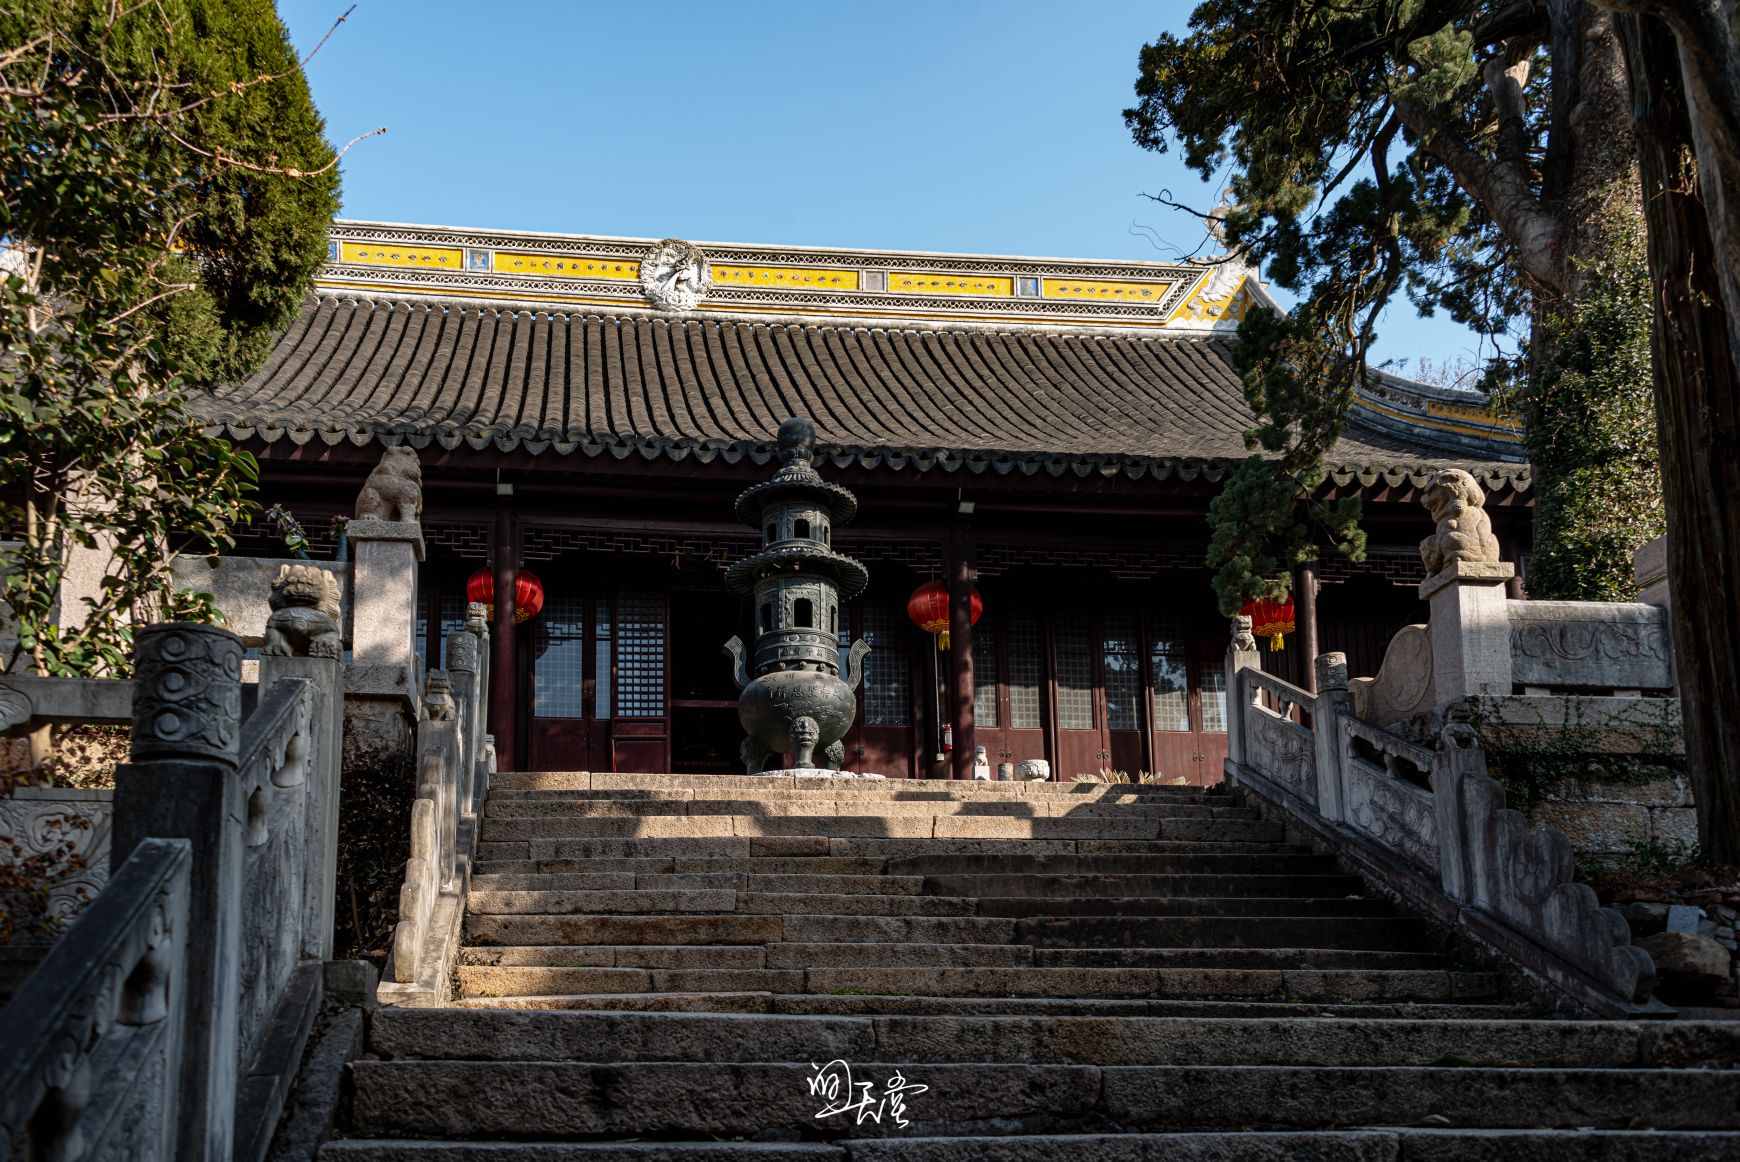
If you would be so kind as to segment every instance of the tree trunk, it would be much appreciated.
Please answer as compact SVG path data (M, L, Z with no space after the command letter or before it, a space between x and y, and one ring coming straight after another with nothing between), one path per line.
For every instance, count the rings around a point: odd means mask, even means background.
M1669 575L1674 613L1673 636L1685 727L1685 743L1704 854L1721 864L1740 864L1740 558L1740 378L1724 303L1721 266L1705 203L1692 174L1693 134L1675 36L1661 20L1645 16L1624 16L1621 25L1626 44L1648 229L1648 254L1656 300L1653 353L1662 472L1670 539Z

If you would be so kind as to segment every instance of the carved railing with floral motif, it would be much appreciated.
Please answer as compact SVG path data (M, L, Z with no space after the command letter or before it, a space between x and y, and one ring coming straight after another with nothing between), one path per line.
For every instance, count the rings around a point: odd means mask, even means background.
M117 770L111 846L116 871L0 1017L0 1070L29 1062L27 1079L0 1090L0 1134L35 1158L258 1159L264 1156L321 1000L321 963L331 955L341 677L337 658L265 657L246 718L239 638L207 625L168 624L137 631L134 680L106 683L103 697L131 702L131 760ZM36 700L51 688L10 677Z
M137 846L99 895L0 1016L0 1144L27 1143L28 1158L175 1158L177 1145L178 1067L186 991L181 982L187 955L191 847L187 840L149 840Z
M109 790L56 786L19 786L0 799L0 834L18 846L20 859L60 854L65 870L50 887L40 913L52 928L47 933L36 928L14 935L18 945L7 952L29 963L52 941L52 932L71 920L103 888L109 877L112 794ZM22 675L0 675L0 732L19 737L46 725L125 725L131 721L133 692L132 683L108 679L40 678Z
M1316 695L1260 672L1257 651L1235 645L1229 654L1229 779L1280 810L1397 894L1506 955L1530 973L1596 1013L1634 1015L1672 1012L1649 998L1656 971L1647 953L1631 945L1628 928L1616 912L1602 908L1590 887L1574 882L1571 844L1555 827L1532 827L1520 813L1506 808L1503 788L1490 776L1465 703L1448 707L1432 748L1419 746L1354 715L1344 655L1330 652L1316 659Z

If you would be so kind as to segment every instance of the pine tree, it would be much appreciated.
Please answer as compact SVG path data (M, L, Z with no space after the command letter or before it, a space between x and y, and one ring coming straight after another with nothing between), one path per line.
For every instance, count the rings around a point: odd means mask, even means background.
M1138 143L1157 150L1179 148L1190 167L1229 188L1223 235L1301 299L1289 315L1251 318L1242 329L1234 353L1257 424L1250 436L1254 451L1214 504L1212 560L1223 605L1286 591L1288 567L1310 558L1324 539L1356 556L1362 549L1357 505L1319 500L1324 468L1366 370L1378 316L1402 295L1427 312L1441 310L1490 339L1501 354L1488 367L1487 387L1522 410L1538 495L1531 596L1612 599L1628 591L1631 552L1662 529L1647 362L1649 333L1641 208L1622 46L1611 13L1583 3L1517 3L1500 0L1351 0L1333 5L1295 0L1209 0L1195 8L1188 36L1163 36L1142 50L1136 105L1124 115Z
M289 321L326 252L326 228L337 208L338 168L285 30L268 0L169 0L117 7L102 0L13 0L0 13L0 203L0 537L16 542L0 575L0 600L10 607L22 651L40 674L124 672L135 619L210 616L209 605L172 589L169 565L176 549L216 551L248 506L244 496L257 474L252 457L205 433L183 408L187 384L247 374L265 355L274 331ZM77 611L56 608L68 552L76 545L110 552L102 593Z

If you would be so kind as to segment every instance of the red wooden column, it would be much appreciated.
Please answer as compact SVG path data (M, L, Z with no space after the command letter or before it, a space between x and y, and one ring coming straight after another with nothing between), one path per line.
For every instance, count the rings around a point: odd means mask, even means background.
M949 592L950 596L950 690L955 732L952 768L955 779L972 779L975 741L974 710L974 680L972 642L971 596L976 577L970 536L958 529L950 540Z
M495 739L498 771L518 770L517 736L518 670L516 657L515 587L518 557L512 510L505 498L498 503L492 550L495 601L492 629L491 683L489 715L490 731Z
M1319 652L1317 605L1318 583L1314 564L1306 563L1298 566L1295 575L1295 610L1299 644L1302 653L1301 684L1308 692L1316 693L1315 660Z

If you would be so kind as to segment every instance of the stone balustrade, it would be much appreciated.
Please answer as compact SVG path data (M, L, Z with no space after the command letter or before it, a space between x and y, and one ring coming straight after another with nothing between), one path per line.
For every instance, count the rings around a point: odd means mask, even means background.
M1649 995L1656 974L1647 953L1630 945L1629 931L1617 913L1600 907L1592 889L1574 882L1570 841L1553 827L1532 827L1521 813L1506 808L1504 790L1487 772L1485 755L1465 713L1451 716L1428 749L1351 715L1343 655L1331 653L1318 658L1318 694L1311 694L1255 669L1255 650L1229 654L1230 780L1255 794L1405 899L1494 948L1586 1009L1611 1016L1664 1011Z
M1495 949L1585 1008L1610 1015L1663 1012L1650 997L1656 970L1615 910L1601 908L1592 889L1574 881L1574 850L1566 834L1507 807L1505 791L1489 769L1485 743L1541 746L1574 731L1580 752L1635 755L1673 731L1678 722L1666 607L1654 604L1520 600L1506 596L1513 566L1498 560L1478 489L1467 475L1448 470L1433 479L1426 495L1438 529L1421 547L1430 574L1419 588L1431 620L1397 633L1375 678L1348 678L1344 654L1317 657L1315 695L1264 674L1246 625L1237 624L1228 660L1230 777L1408 900Z
M331 954L342 667L337 658L265 657L250 698L241 681L241 641L226 629L169 623L137 631L134 679L85 687L90 709L131 704L131 759L117 770L110 847L113 874L0 1016L0 1061L36 1063L41 1084L6 1086L0 1132L27 1141L30 1156L257 1160L264 1156L320 1002L323 963ZM52 681L13 677L35 707L73 688Z
M481 806L494 766L493 742L483 731L488 689L488 630L482 605L471 604L465 629L446 636L444 654L449 668L430 671L424 681L423 711L416 730L417 791L411 818L411 842L391 952L378 995L381 1002L408 1007L444 1004L449 994L449 979L461 942L461 926Z

